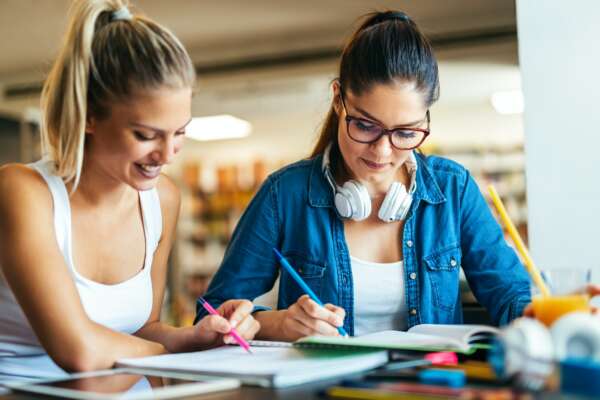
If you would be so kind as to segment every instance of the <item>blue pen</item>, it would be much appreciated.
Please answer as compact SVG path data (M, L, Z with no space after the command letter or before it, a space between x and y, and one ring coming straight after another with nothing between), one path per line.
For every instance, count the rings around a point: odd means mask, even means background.
M272 248L278 258L281 264L284 268L307 294L308 294L310 298L323 308L323 304L313 291L310 288L284 257L276 248ZM341 336L348 336L347 332L346 332L342 326L336 328Z

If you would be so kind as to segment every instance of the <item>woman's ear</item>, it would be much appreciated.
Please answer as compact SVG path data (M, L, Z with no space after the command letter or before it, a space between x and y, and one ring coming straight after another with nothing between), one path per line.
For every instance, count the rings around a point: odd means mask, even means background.
M331 87L332 87L333 96L332 105L334 110L338 117L338 119L340 115L342 110L341 97L341 88L340 83L338 79L337 79L335 80L334 80Z
M85 133L88 134L94 134L96 125L96 118L95 118L92 116L88 116L87 118L86 116Z

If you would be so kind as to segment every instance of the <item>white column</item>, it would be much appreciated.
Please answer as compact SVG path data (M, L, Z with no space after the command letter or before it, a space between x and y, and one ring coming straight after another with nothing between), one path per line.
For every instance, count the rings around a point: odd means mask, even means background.
M517 0L517 11L519 54L525 105L524 119L529 227L529 239L532 256L540 268L581 267L593 267L594 281L600 281L600 19L600 0Z

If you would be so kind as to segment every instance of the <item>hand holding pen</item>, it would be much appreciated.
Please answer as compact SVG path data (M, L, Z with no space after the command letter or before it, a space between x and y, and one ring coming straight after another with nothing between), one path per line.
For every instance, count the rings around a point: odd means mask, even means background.
M282 267L296 282L306 294L300 297L297 302L290 306L285 312L282 324L282 329L290 341L304 336L317 335L324 335L331 336L335 335L348 336L343 327L345 312L343 308L330 304L323 304L317 296L294 269L275 247L274 251Z
M213 341L217 340L219 335L223 335L223 342L227 344L237 343L248 352L251 353L250 347L245 339L252 339L259 329L260 325L252 316L253 305L250 301L244 300L231 300L224 302L216 311L204 298L200 297L198 302L210 315L204 317L198 324L200 334L204 336L213 336Z

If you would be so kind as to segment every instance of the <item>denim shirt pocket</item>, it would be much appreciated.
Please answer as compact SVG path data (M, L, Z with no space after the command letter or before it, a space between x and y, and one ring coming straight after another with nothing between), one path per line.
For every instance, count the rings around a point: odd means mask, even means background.
M325 274L326 266L314 260L309 259L302 253L294 251L290 251L283 254L292 266L305 282L320 299L321 295L321 290L323 278ZM288 300L292 303L296 302L298 298L305 294L304 290L285 272L282 272L289 281L286 292Z
M433 302L434 306L442 310L452 313L456 305L459 293L459 271L461 264L461 251L459 246L454 245L435 252L423 258L424 263L426 266L433 296Z

